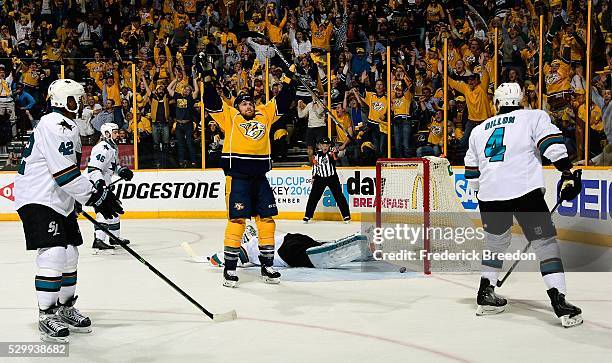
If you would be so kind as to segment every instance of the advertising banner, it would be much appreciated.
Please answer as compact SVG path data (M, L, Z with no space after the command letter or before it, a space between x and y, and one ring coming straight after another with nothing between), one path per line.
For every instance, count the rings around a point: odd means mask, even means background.
M116 193L121 199L126 212L135 212L134 217L147 217L136 212L181 212L181 217L198 216L211 216L222 217L225 210L225 178L221 170L208 170L204 171L164 171L136 172L133 180L129 182L120 182L113 186ZM559 208L554 219L557 227L579 231L609 234L612 216L612 170L583 170L583 190L575 200L563 203ZM304 212L312 184L311 169L277 169L268 173L267 177L276 197L279 212L293 212L294 218ZM343 168L338 169L342 190L349 204L352 215L356 216L363 212L371 213L375 212L375 168ZM479 210L475 191L471 189L466 180L462 168L454 168L454 173L449 178L449 183L453 183L456 194L465 210L473 212ZM16 216L13 206L14 173L0 173L0 220L15 220ZM552 169L544 169L547 205L552 208L557 200L557 185L560 173ZM336 203L330 191L326 190L318 204L317 212L339 213Z

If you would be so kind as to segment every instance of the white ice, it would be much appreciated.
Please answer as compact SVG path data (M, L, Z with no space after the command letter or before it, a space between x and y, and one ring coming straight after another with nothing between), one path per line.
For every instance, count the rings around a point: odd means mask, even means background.
M497 292L509 298L509 305L503 315L475 317L475 295L479 274L434 274L426 277L418 273L401 273L384 266L352 264L339 271L315 271L311 269L284 270L281 285L267 285L258 280L258 269L239 270L240 282L238 289L221 287L221 270L192 262L179 244L189 242L199 255L221 250L225 220L124 220L121 234L133 242L130 246L212 312L238 311L239 320L215 324L124 250L112 256L91 256L93 229L85 220L81 224L85 243L80 249L81 256L78 273L78 308L93 319L93 334L70 335L70 357L60 362L430 362L460 361L465 362L576 362L607 361L612 354L612 273L567 273L568 300L583 309L584 325L565 330L553 315L542 279L538 272L517 272ZM2 222L0 226L0 313L0 341L38 342L37 311L33 282L35 271L34 252L26 251L21 222ZM307 233L317 239L337 238L359 230L359 223L318 222L306 225L296 221L277 221L279 231Z

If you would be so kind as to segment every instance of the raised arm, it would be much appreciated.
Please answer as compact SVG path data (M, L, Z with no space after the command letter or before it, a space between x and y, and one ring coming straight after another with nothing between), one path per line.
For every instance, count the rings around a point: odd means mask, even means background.
M149 84L146 79L143 72L142 76L141 74L141 79L145 86L146 93L145 97L149 98L151 94L151 90Z
M194 101L195 100L197 100L199 96L200 89L199 88L198 80L194 77L192 80L193 89L193 93L192 93Z
M177 78L174 78L171 82L167 87L167 90L170 97L174 97L175 93L175 91L178 80Z

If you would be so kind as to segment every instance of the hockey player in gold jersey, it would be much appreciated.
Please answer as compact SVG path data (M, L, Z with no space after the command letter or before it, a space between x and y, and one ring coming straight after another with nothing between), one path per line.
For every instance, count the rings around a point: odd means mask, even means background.
M293 83L286 77L281 92L267 103L256 107L252 95L245 93L239 94L234 101L233 107L222 100L214 85L214 74L208 72L204 79L204 100L206 109L224 132L225 140L222 151L221 164L226 176L226 203L228 211L228 221L225 233L224 248L225 267L224 272L224 286L234 287L238 280L236 269L240 251L240 242L244 232L247 218L255 217L256 223L260 238L259 243L262 279L268 283L280 283L280 274L272 268L274 256L274 243L275 223L272 217L278 214L275 199L265 174L271 169L271 152L269 132L272 126L289 108L295 95Z

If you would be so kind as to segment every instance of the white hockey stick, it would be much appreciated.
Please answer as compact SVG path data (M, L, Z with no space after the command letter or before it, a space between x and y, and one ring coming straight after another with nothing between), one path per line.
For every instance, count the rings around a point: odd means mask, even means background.
M205 256L197 255L191 246L188 242L185 242L181 243L181 246L185 251L191 258L193 262L200 263L206 263L209 261L208 260Z

